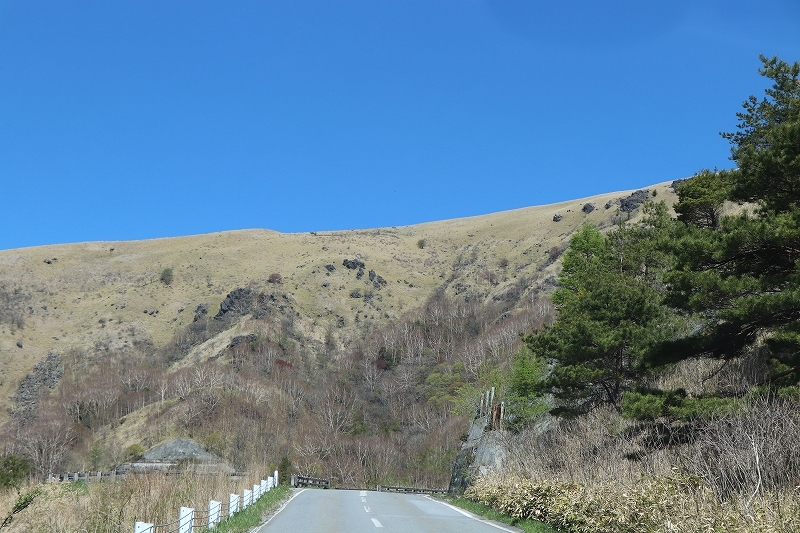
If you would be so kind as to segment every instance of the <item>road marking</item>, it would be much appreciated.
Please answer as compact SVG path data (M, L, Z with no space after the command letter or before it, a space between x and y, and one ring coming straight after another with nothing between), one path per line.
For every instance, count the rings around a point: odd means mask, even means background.
M367 513L371 512L369 507L368 506L364 506L364 508Z
M371 519L375 526L375 527L380 528L384 526L377 520L378 519L373 518Z
M367 491L360 491L360 496L362 496L362 497L367 495L366 492Z
M362 497L361 500L362 502L366 502L367 501L365 497Z
M264 523L258 531L261 531L261 528L263 528L276 516L283 510L284 510L289 503L296 497L307 489L302 489L295 493L291 498L281 505L281 507Z
M457 512L474 520L484 523L493 527L509 533L515 533L514 530L508 529L499 525L488 520L482 519L464 510L457 507L436 499L429 497L431 496L426 495L425 498L437 503L441 504Z

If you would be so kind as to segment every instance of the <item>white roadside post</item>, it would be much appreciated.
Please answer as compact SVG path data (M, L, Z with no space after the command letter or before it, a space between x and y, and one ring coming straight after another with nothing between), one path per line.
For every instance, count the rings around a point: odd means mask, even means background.
M209 504L208 527L210 529L214 527L220 521L221 507L221 502L210 500Z
M244 489L243 494L243 502L242 509L244 509L249 506L252 502L252 491L247 489Z
M152 533L153 529L153 524L151 523L139 522L135 522L134 527L134 533Z
M260 490L262 495L269 491L269 487L267 483L267 480L261 480L260 483Z
M194 509L186 507L181 507L179 513L178 533L192 533L193 528L194 516Z
M276 470L274 471L273 482L273 486L277 487L279 483L278 478L278 471Z
M274 486L274 478L271 476L269 476L267 480L267 484L268 490L271 490Z
M260 491L260 487L258 484L254 484L253 487L253 502L255 503L256 500L261 497Z
M239 494L230 494L229 499L229 506L228 517L233 516L239 509Z

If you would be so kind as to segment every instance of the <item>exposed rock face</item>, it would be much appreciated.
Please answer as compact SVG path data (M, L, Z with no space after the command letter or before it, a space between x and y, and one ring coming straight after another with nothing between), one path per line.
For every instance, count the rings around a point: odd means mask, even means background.
M556 222L558 222L562 220L563 218L563 216L559 214L555 214L553 217L553 221Z
M328 272L332 272L335 271L335 266L332 264L329 264L325 265L325 267Z
M636 191L626 198L620 199L620 212L632 212L645 202L650 197L650 193L649 189L645 189Z
M588 214L595 210L595 208L594 204L590 203L586 203L582 208L582 212Z
M35 365L32 371L22 381L17 391L11 399L13 403L12 415L22 426L30 422L35 418L39 398L49 390L56 386L64 372L64 366L59 356L51 353L46 358Z
M229 293L220 305L220 311L213 317L220 320L225 314L232 313L238 315L244 315L250 312L253 302L253 291L248 288L237 288Z

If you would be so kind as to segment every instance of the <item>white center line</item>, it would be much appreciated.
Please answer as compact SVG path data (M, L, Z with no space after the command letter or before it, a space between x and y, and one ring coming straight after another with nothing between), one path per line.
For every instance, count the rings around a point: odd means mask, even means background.
M383 527L383 526L377 519L373 518L371 519L375 526L376 527L381 528L379 527Z
M360 491L360 496L366 496L366 491Z
M362 502L366 502L367 501L365 497L362 497L361 500Z
M364 506L364 508L367 513L371 512L369 507L368 506Z

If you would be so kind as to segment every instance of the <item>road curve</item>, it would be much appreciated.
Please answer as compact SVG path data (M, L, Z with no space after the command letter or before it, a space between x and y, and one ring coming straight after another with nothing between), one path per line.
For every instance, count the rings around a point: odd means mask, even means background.
M259 529L257 533L298 533L306 531L320 533L481 533L521 532L517 528L488 521L423 495L401 494L369 491L305 489L297 490L288 504Z

